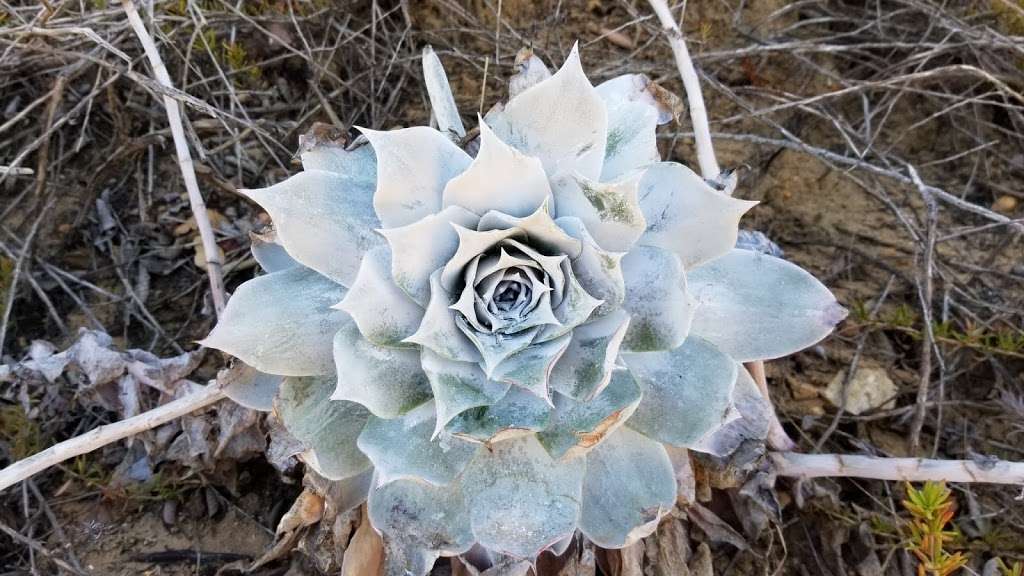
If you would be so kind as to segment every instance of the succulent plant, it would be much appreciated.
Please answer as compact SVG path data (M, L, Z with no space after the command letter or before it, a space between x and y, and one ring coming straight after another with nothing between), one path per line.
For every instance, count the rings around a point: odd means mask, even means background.
M228 390L234 399L253 407L273 410L307 450L302 457L318 474L368 492L369 517L387 544L391 570L425 574L438 556L462 554L477 545L492 553L530 560L545 549L560 550L577 530L601 547L621 548L650 533L677 501L674 462L689 449L725 456L746 439L764 439L767 407L742 362L781 357L817 343L846 315L831 293L805 270L771 255L735 248L739 218L756 203L731 197L732 182L709 183L681 164L660 161L654 129L673 117L673 98L642 75L626 75L592 86L575 49L554 75L534 56L524 57L510 85L510 99L479 120L479 136L466 136L439 61L429 49L424 54L425 77L438 129L423 126L387 131L360 129L367 145L333 146L315 142L301 154L304 171L272 187L243 191L272 216L276 234L254 241L253 253L268 273L239 286L205 345L230 353L260 372Z

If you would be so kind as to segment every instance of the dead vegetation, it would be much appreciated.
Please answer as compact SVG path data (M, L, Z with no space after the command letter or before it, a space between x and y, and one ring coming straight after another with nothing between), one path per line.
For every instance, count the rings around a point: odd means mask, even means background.
M162 97L183 103L185 130L220 251L228 291L253 274L248 235L267 221L236 189L268 185L294 171L298 136L320 121L342 136L354 125L384 128L428 122L426 96L419 78L419 49L431 43L445 63L467 126L502 95L519 48L530 45L547 63L558 65L576 39L595 81L636 70L681 94L670 52L645 2L607 0L366 2L311 0L157 0L139 8L176 86L170 91L156 82L120 5L102 0L4 1L0 11L0 365L47 359L56 351L36 339L69 347L82 327L114 336L108 347L145 364L191 351L216 318L204 268L207 262L174 154ZM1024 199L1024 5L1018 0L938 3L931 0L707 2L689 1L682 22L703 82L719 162L741 171L737 196L762 201L747 220L830 286L853 314L824 345L767 366L770 385L788 431L805 451L972 459L982 465L991 457L1022 461L1024 426ZM233 425L209 415L179 425L168 437L215 442L189 459L135 445L111 447L0 495L0 573L62 572L136 573L151 565L162 573L209 572L234 560L199 561L184 553L123 564L131 555L172 549L258 556L297 490L294 471L282 481L260 458L240 463L254 452L216 454L219 429ZM774 497L723 490L736 480L699 465L696 497L711 515L679 513L641 544L618 553L573 546L568 567L611 574L913 574L899 484L850 480L779 484ZM225 360L208 353L200 365L161 387L111 377L114 397L98 395L86 370L58 371L53 379L0 377L0 458L9 461L126 414L122 390L135 391L134 410L165 401L176 381L212 379ZM990 558L1023 559L1024 514L1016 490L953 485L959 506L953 521L960 535L949 544L979 574ZM693 139L685 118L659 133L664 157L694 165ZM328 530L302 528L345 549L359 517L338 519ZM337 569L311 551L307 538L294 564ZM128 471L144 453L155 475L133 482ZM244 432L262 440L267 424L253 420ZM232 549L232 526L250 543Z

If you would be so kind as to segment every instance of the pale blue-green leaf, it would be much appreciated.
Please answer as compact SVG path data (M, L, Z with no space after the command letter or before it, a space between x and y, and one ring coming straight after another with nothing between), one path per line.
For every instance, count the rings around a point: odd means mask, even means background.
M488 115L488 122L502 140L523 152L540 159L549 177L559 174L570 175L576 173L595 180L600 176L606 142L607 116L603 103L583 71L578 51L575 46L564 64L553 76L526 89L510 101L502 111Z
M478 256L496 246L502 241L515 237L525 237L525 233L517 228L498 230L479 231L456 225L454 226L458 239L457 249L441 270L440 281L443 288L449 291L453 290L461 277L466 266Z
M561 263L561 269L565 279L564 299L553 308L554 314L560 323L559 325L546 325L538 336L537 342L543 342L567 334L581 324L587 321L595 310L602 304L601 300L590 295L575 277L570 260L564 259Z
M532 434L492 444L489 450L481 450L467 468L463 477L463 485L474 535L478 542L489 550L519 558L532 559L543 550L574 532L579 517L584 467L583 458L567 461L554 461Z
M387 246L378 246L365 255L357 276L343 300L334 307L349 313L365 338L376 345L384 346L410 347L403 340L415 333L421 323L424 312L405 292L395 285L391 275L391 252Z
M237 357L257 369L267 373L294 376L333 374L334 370L331 352L331 339L342 325L351 321L346 313L330 308L347 293L344 287L307 268L297 267L259 277L243 283L235 292L212 332L200 343L204 346L218 349Z
M376 159L373 149L366 140L361 138L348 149L338 144L330 142L308 141L300 135L300 155L304 170L322 170L349 177L360 184L372 190L376 188L377 168Z
M550 404L548 389L548 382L553 368L566 351L572 336L567 334L560 337L541 343L532 345L510 356L499 364L492 375L493 379L510 383L531 393Z
M580 256L572 260L571 264L574 274L582 287L592 296L602 300L602 304L593 312L592 317L600 317L619 309L625 297L625 285L620 263L624 253L607 251L601 248L589 233L581 220L575 217L561 217L556 220L557 224L573 237L581 240L582 248Z
M391 556L390 574L425 576L439 555L456 555L467 551L474 543L469 513L460 485L438 486L412 480L397 480L371 489L368 501L368 514L373 527L382 534Z
M647 103L633 101L608 104L608 131L605 157L601 177L602 181L616 180L636 170L644 168L661 160L657 145L656 130L658 122L658 110Z
M696 304L687 287L687 277L677 255L667 250L651 246L638 246L623 258L621 263L626 289L625 298L622 306L631 316L630 325L623 342L623 349L628 351L643 352L673 349L680 345L689 334Z
M690 335L682 345L672 350L657 352L625 353L621 356L642 390L642 400L627 425L653 439L685 448L697 443L710 432L720 427L732 417L732 394L736 378L737 365L730 357L702 338Z
M683 105L681 100L674 94L653 83L645 74L625 74L606 81L598 85L596 89L604 102L610 107L626 103L643 103L654 109L657 113L657 124L663 124L668 123L680 113Z
M440 132L428 127L419 126L384 132L360 129L373 146L378 162L377 187L373 197L373 206L384 228L405 226L441 210L442 193L447 182L465 170L470 165L471 159L466 153Z
M572 459L585 453L601 443L607 436L630 418L641 400L641 392L633 377L625 370L615 370L608 385L592 400L581 402L560 394L555 395L555 412L548 427L537 434L538 439L554 458Z
M587 401L596 396L609 383L621 345L630 321L629 315L620 309L608 315L578 327L573 331L568 349L555 365L550 377L550 388L560 393L579 401Z
M341 401L331 401L330 397L337 380L333 377L288 377L282 383L275 404L275 410L288 432L309 449L303 459L321 475L332 480L338 480L354 476L370 468L370 462L357 447L356 441L369 415L368 411L358 404Z
M556 188L554 196L558 217L577 217L583 222L587 230L601 248L611 251L624 252L629 250L646 229L646 221L638 199L638 188L641 172L633 172L615 181L600 182L579 176L572 180L568 180Z
M507 391L505 396L492 405L472 408L461 413L448 424L447 431L457 437L472 441L491 443L528 434L544 429L549 424L551 407L547 400L514 386Z
M301 265L289 255L278 239L276 231L271 227L260 233L250 232L250 249L254 258L264 271L272 273Z
M240 405L253 410L268 412L273 408L273 403L283 378L282 376L261 372L238 360L221 379L224 383L223 390L226 396Z
M690 272L688 276L691 292L699 303L693 321L692 332L708 340L739 362L779 358L809 347L827 336L847 314L829 290L805 270L791 263L768 255L742 250L732 250L726 255Z
M365 184L351 177L324 171L303 171L269 188L239 190L264 208L273 219L280 242L295 260L347 286L354 280L363 254L384 241L374 230L379 224L372 205L372 189Z
M747 370L742 366L737 366L737 376L732 401L734 408L738 413L738 417L715 430L693 445L690 449L722 457L727 456L736 450L745 441L763 442L767 437L772 415L772 409Z
M474 345L482 357L482 367L489 378L494 378L494 373L498 366L509 357L531 345L542 328L537 326L516 333L508 334L476 331L460 314L455 317L455 323L463 333Z
M452 482L465 467L481 445L452 437L432 439L435 428L435 411L433 403L427 403L398 418L384 419L371 416L358 440L359 449L369 457L377 471L380 484L400 479L409 479L442 485Z
M437 121L438 129L456 142L465 136L465 130L446 74L442 64L430 45L423 47L422 56L422 61L424 80L434 117Z
M433 352L427 348L423 348L421 356L422 367L429 379L435 402L436 420L433 436L437 435L452 419L468 409L493 404L505 396L509 389L510 384L489 380L476 362L459 362L447 359Z
M441 285L441 271L436 271L430 276L431 296L423 320L416 333L406 339L406 342L417 344L434 352L448 359L463 362L479 362L483 359L476 347L463 333L456 324L456 312L449 308L455 302L451 295Z
M546 254L555 255L565 255L572 259L580 255L581 245L579 240L571 236L558 226L551 216L549 199L545 199L541 204L524 217L519 217L498 211L492 211L483 215L478 225L478 231L497 230L515 228L522 229L526 235L525 243L537 250L543 250Z
M418 303L422 306L426 306L430 297L430 274L443 267L454 255L459 245L459 237L453 224L466 228L474 228L477 224L480 217L460 207L451 206L436 214L429 215L411 224L405 226L380 230L390 246L392 255L392 265L391 272L396 284Z
M523 48L517 53L515 61L515 72L509 80L509 98L513 99L527 89L551 77L551 73L541 59L535 56L531 48Z
M610 434L605 441L587 454L580 528L584 535L598 546L612 549L625 547L649 535L655 530L660 519L672 509L676 501L676 481L671 461L662 445L624 426Z
M351 323L340 329L334 339L334 359L337 367L338 383L331 400L345 400L362 404L376 416L384 418L394 418L429 400L431 396L429 382L420 365L420 353L414 349L385 347L376 345L363 338L355 324Z
M715 190L689 168L677 163L663 162L650 167L644 174L639 186L639 199L646 221L646 229L639 242L673 251L680 256L684 267L689 270L728 253L736 243L739 219L758 202L737 199Z
M515 217L529 216L550 197L551 191L543 165L537 158L524 155L504 142L480 119L480 149L470 166L463 173L449 181L443 192L443 206L459 206L481 215L493 210Z

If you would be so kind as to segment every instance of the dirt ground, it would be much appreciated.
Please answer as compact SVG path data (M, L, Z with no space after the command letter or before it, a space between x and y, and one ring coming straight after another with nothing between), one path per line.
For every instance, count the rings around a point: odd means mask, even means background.
M769 385L786 430L805 451L969 459L1024 460L1024 211L1024 5L1018 0L970 1L690 0L682 22L703 82L719 163L739 171L738 197L761 201L744 220L829 286L852 314L819 346L767 365ZM104 330L118 350L137 349L166 359L194 349L214 320L201 250L164 115L139 46L117 1L0 2L0 309L4 310L0 364L14 365L36 355L43 340L65 350L81 329ZM422 46L432 44L444 62L466 124L503 98L518 49L527 46L554 67L578 40L585 68L595 83L627 71L642 72L681 96L682 88L667 44L646 2L627 0L439 0L407 2L156 0L144 8L189 118L187 131L231 290L255 272L248 236L268 219L236 190L271 184L298 170L298 138L319 121L346 135L353 125L389 128L430 122L418 59ZM235 574L272 548L276 526L302 488L302 472L293 459L261 453L272 428L260 416L215 410L63 465L0 495L0 574ZM682 511L666 520L655 534L622 554L597 551L570 574L750 574L909 575L917 572L907 544L904 485L866 480L779 481L775 490L781 513L760 530L751 526L729 479L716 477L709 463L704 504L728 525L711 528ZM95 387L81 374L65 374L52 383L0 379L0 466L127 413L116 388ZM1019 487L954 485L956 535L948 546L969 556L968 570L981 575L989 559L1024 560L1024 508ZM298 534L289 549L257 570L261 574L316 574L340 569L310 547L327 534L342 554L359 515ZM687 116L658 130L662 157L695 165L693 141ZM199 383L214 377L226 358L207 352L188 379ZM867 405L839 410L843 388L873 394ZM140 406L154 406L160 394L144 388ZM913 454L907 440L920 429L920 448ZM434 573L453 572L443 560Z

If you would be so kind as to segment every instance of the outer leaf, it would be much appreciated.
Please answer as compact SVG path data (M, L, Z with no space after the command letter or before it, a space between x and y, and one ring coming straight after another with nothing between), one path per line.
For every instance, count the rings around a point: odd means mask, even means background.
M575 180L557 188L555 194L557 212L560 217L573 216L582 220L588 231L604 250L625 252L629 250L646 229L645 217L638 198L639 173L633 173L615 181L602 183L578 176Z
M284 378L275 405L275 409L289 433L310 449L303 457L320 475L332 480L338 480L358 475L370 467L370 461L359 451L356 442L369 414L362 406L349 402L335 402L329 400L336 381L334 377L305 377L301 378Z
M601 177L602 181L615 180L631 172L648 166L662 160L657 147L656 130L658 122L658 110L645 102L624 102L608 103L608 132L605 156Z
M768 434L772 409L767 400L761 393L752 377L744 367L737 366L737 377L733 394L733 404L740 416L709 434L692 446L693 450L721 457L727 456L733 452L744 442L750 440L758 442L763 441Z
M340 329L334 339L334 355L338 376L337 388L332 396L331 400L347 400L364 405L375 415L382 418L395 418L430 399L430 388L426 375L420 367L419 354L416 350L375 346L362 336L353 322Z
M504 397L492 405L467 410L452 420L447 429L455 436L472 441L493 443L544 429L550 421L550 406L546 399L540 399L535 395L513 386L508 391Z
M435 402L436 422L433 435L436 436L452 419L468 409L492 404L503 398L509 389L510 384L489 380L477 363L452 361L436 354L427 348L422 348L422 367L429 379Z
M630 321L629 315L620 309L607 316L576 328L572 334L568 350L556 363L550 377L550 388L579 401L586 401L597 395L609 382L620 347Z
M680 256L683 264L688 270L728 253L736 243L739 219L758 202L736 199L715 190L694 172L680 164L664 162L653 166L646 171L639 185L639 201L648 226L639 242L673 251Z
M305 171L326 171L345 176L352 179L361 186L372 190L376 187L377 167L376 158L372 148L365 140L359 139L350 149L330 142L308 142L304 137L300 136L301 160Z
M700 303L693 320L692 332L708 340L740 362L781 357L811 346L829 334L847 313L827 288L806 271L795 265L777 258L744 250L732 250L729 254L689 273L690 289Z
M474 542L469 514L460 486L440 487L410 480L397 480L371 490L368 503L368 512L372 524L394 548L389 545L392 555L404 559L397 574L413 574L420 576L427 574L438 556L459 554L468 551Z
M547 428L537 434L537 438L554 458L571 459L583 454L601 443L606 437L629 419L640 402L641 396L640 388L627 370L617 370L611 378L610 383L592 401L580 402L560 394L555 395L555 414Z
M587 454L587 470L583 485L583 503L579 529L595 544L604 548L623 548L649 535L657 528L659 520L672 509L676 501L676 482L672 464L665 449L661 444L623 426L609 436L605 441Z
M261 233L250 232L250 249L254 258L267 273L276 272L301 265L287 253L287 252L278 239L276 231L272 227Z
M461 207L451 206L436 214L431 215L406 226L380 230L390 246L392 255L392 275L396 284L418 303L423 306L427 306L430 296L430 288L429 279L431 274L445 265L456 252L459 245L459 237L453 224L466 228L476 227L479 217Z
M516 73L509 79L509 98L513 99L529 88L551 77L551 73L541 59L535 56L531 48L523 48L517 53L515 61Z
M226 396L240 405L253 410L268 412L273 408L273 403L283 378L282 376L264 373L257 370L239 361L229 369L223 389Z
M381 484L400 479L409 479L443 485L452 482L465 467L480 446L457 438L444 438L440 440L431 440L435 427L434 406L428 403L398 418L387 420L371 416L358 440L358 446L374 463Z
M559 217L556 222L568 233L581 241L582 245L580 256L572 260L571 264L575 276L587 293L604 301L593 313L592 317L600 317L619 309L625 297L625 286L621 268L621 260L625 253L612 252L602 249L590 235L582 221L574 217Z
M449 181L444 190L443 206L459 206L481 215L493 210L517 217L528 216L540 207L551 194L544 167L537 158L524 155L501 141L481 118L480 123L480 149L472 164L463 173Z
M440 284L441 271L437 271L430 276L431 297L422 322L416 333L406 339L407 342L417 344L451 360L463 362L478 362L482 360L480 353L470 340L464 335L455 322L455 313L449 307L455 302L452 297Z
M465 471L463 483L474 534L479 543L490 550L520 558L532 558L545 548L554 544L574 531L580 510L583 469L582 458L566 462L555 462L534 437L530 435L494 444L490 450L482 450Z
M357 277L343 300L335 307L348 313L353 318L364 338L379 346L410 346L402 341L416 332L422 320L424 312L410 297L393 282L391 274L391 255L388 246L379 246L366 254L361 265Z
M687 290L687 279L678 257L671 252L652 246L638 246L625 256L621 262L626 291L623 307L631 315L631 322L623 343L624 350L641 352L673 349L680 345L688 335L695 308L695 301Z
M627 103L643 103L656 110L658 124L664 124L669 122L683 111L683 103L677 96L654 83L645 74L627 74L613 78L598 85L596 90L609 108Z
M665 352L627 353L621 356L642 390L642 401L627 425L653 439L685 448L697 443L711 431L723 425L733 414L731 410L732 393L736 379L736 364L731 358L703 339L691 335L680 347Z
M262 276L244 283L235 291L218 323L201 345L221 350L239 358L255 368L266 373L296 376L334 373L330 342L335 332L350 319L346 313L330 308L347 293L343 287L308 269L299 267Z
M469 166L471 159L467 154L437 130L422 126L384 132L360 129L372 144L378 160L377 189L373 197L373 206L384 228L405 226L440 210L442 193L447 182L462 172Z
M432 111L441 132L447 134L454 139L460 139L465 136L465 132L452 91L442 64L430 45L424 47L422 54L422 60L424 79L431 105Z
M299 262L347 286L353 281L364 253L381 243L381 238L373 231L379 224L372 207L371 189L364 183L350 177L322 171L304 171L268 188L240 191L265 209L274 221L278 237L290 255Z
M491 126L503 140L526 154L538 157L549 175L578 173L585 177L596 180L600 174L604 155L607 127L607 117L604 105L582 70L578 50L575 46L563 66L552 77L533 86L512 99L501 113L494 115Z

